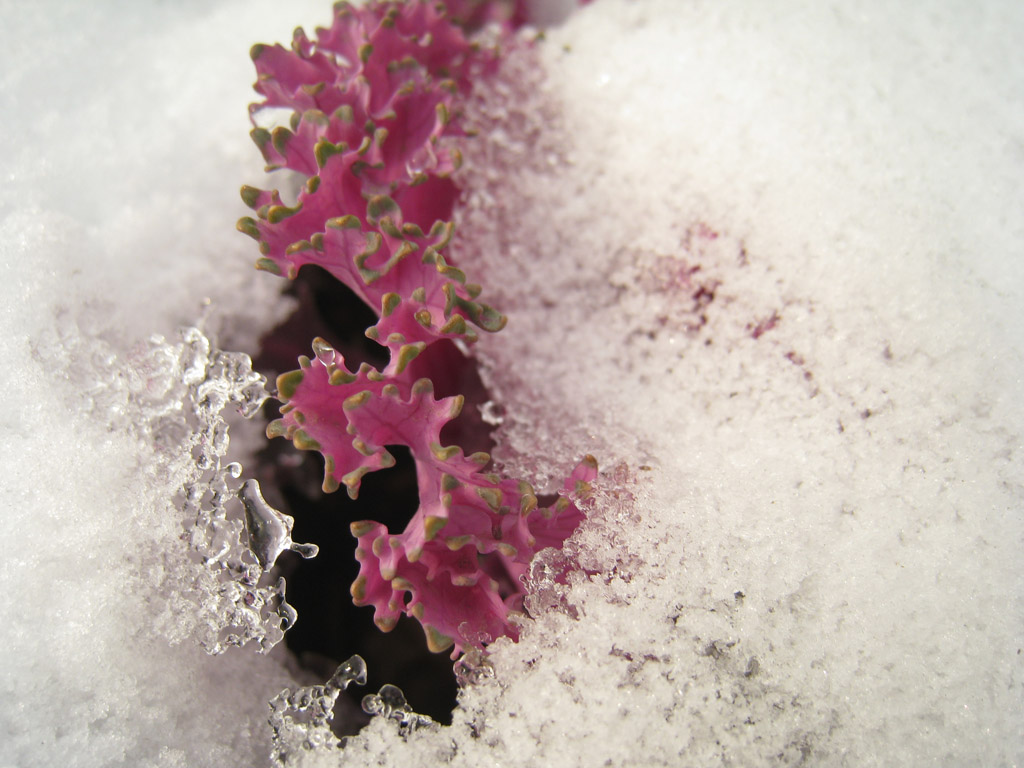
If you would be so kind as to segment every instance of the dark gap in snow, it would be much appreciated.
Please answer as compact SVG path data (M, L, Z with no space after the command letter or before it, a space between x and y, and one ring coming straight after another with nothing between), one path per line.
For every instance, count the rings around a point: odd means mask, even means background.
M350 704L335 722L341 736L357 731L368 719L358 707L363 696L389 683L399 687L414 710L446 724L450 723L457 690L449 655L429 653L419 622L404 617L390 633L382 633L374 624L372 607L354 607L349 589L360 568L354 556L355 540L348 529L351 522L370 518L385 524L392 533L402 531L418 505L415 466L406 448L393 446L388 449L396 458L396 467L364 476L358 498L352 501L343 490L327 495L318 488L324 464L319 454L307 451L293 481L279 485L287 510L295 519L293 535L297 540L315 542L321 547L317 558L306 562L290 556L278 560L287 581L288 600L300 615L296 624L285 636L285 642L302 666L326 681L339 662L357 653L367 662L368 679L365 687L352 687L345 692Z
M312 341L319 335L345 356L346 366L353 371L357 370L361 362L367 362L380 370L389 362L386 348L365 337L365 330L377 322L377 315L345 286L323 269L314 265L306 265L300 271L296 279L288 284L284 292L298 301L296 309L288 319L261 339L260 350L254 361L254 368L269 377L298 368L298 355L312 356Z

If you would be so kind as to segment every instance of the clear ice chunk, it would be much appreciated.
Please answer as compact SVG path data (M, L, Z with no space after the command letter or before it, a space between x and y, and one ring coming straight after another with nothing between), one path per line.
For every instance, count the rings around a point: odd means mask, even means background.
M335 358L334 355L335 351L333 347L321 337L318 337L313 340L312 346L316 359L325 365L333 363Z
M485 680L493 679L495 672L484 649L470 647L454 665L454 671L458 682L461 687L466 687L478 684Z
M353 683L365 685L367 677L366 664L360 656L354 655L339 666L331 677L323 684L283 690L269 702L270 712L269 721L272 731L272 764L276 766L292 765L299 761L301 753L315 750L321 754L327 751L344 749L347 739L337 737L332 729L335 708L339 695ZM440 725L429 717L415 713L408 704L402 691L394 685L385 684L378 693L365 696L362 701L363 710L372 716L384 718L397 724L398 735L405 739L411 732L424 727L436 728Z
M282 552L292 550L307 559L315 556L318 552L318 546L297 544L292 541L291 536L294 520L291 516L285 515L267 503L262 494L258 481L249 478L242 485L237 494L244 507L249 547L262 568L268 569Z
M185 550L172 566L180 575L167 581L173 590L159 628L174 643L191 637L209 653L219 654L231 647L255 643L262 654L270 651L296 621L296 612L285 600L285 582L269 573L281 551L292 550L304 557L314 557L318 548L291 541L292 519L267 504L256 481L244 479L240 463L225 461L230 441L228 417L233 411L246 419L256 415L269 395L264 377L253 370L249 355L220 351L197 327L183 330L181 343L174 344L156 336L133 360L138 385L133 392L143 416L136 431L153 441L171 466L180 467L184 480L178 498L183 517Z
M269 721L272 731L272 763L279 766L288 765L293 756L303 751L337 749L344 743L336 737L331 728L334 710L338 697L350 684L366 685L366 664L360 656L354 655L340 665L325 684L283 690L269 702L270 712Z
M481 419L487 424L493 426L501 426L504 422L504 410L502 406L490 400L480 406Z
M368 694L362 700L362 708L367 714L383 717L398 724L399 734L404 737L413 731L423 727L438 727L437 723L429 717L414 712L407 702L402 691L396 686L389 684L384 684L377 694Z

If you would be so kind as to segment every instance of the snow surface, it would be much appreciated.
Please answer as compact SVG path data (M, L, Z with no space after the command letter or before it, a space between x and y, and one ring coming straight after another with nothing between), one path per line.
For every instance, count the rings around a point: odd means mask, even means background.
M311 765L593 765L1019 765L1024 762L1024 520L1021 467L1024 179L1024 12L1016 3L710 2L597 0L510 63L501 87L479 95L479 119L500 118L503 127L468 146L456 260L510 318L507 329L477 345L502 420L496 459L543 485L592 452L606 472L587 522L568 547L583 570L556 584L561 555L537 562L520 643L498 641L448 727L400 737L379 717L344 750L305 755ZM2 4L0 113L8 148L0 197L4 382L3 513L0 765L263 765L269 750L266 701L292 682L278 661L243 651L212 657L173 632L179 526L171 498L185 470L148 429L154 373L145 341L204 317L224 348L246 350L287 311L276 280L251 273L251 243L233 231L239 183L260 183L259 158L245 136L252 41L287 40L292 26L326 21L321 3Z
M259 279L233 221L245 210L236 190L243 179L261 174L262 163L246 137L252 68L247 49L257 38L287 39L295 23L324 17L322 6L305 19L298 3L65 3L2 4L0 118L6 145L0 199L0 242L5 411L2 422L3 506L0 689L0 765L217 766L265 764L271 743L265 725L268 700L290 681L277 662L249 653L210 658L196 643L170 643L183 597L172 587L185 575L180 518L172 499L188 469L154 439L145 418L157 417L159 373L147 340L156 333L176 342L178 328L209 314L207 326L229 348L253 350L259 331L279 319L286 309L276 297L279 286Z

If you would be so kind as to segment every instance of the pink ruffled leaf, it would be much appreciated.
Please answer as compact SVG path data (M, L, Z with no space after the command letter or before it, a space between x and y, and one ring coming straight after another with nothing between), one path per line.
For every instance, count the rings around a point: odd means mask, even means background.
M318 450L325 458L324 492L333 492L343 484L352 498L357 497L361 479L366 473L395 465L395 459L382 447L371 447L349 431L346 405L372 391L380 392L386 384L384 377L366 363L354 374L346 368L342 355L319 339L314 342L317 359L300 358L300 368L277 377L278 396L284 403L281 408L282 417L271 422L267 429L268 437L286 437L300 450Z
M444 369L450 344L432 347L438 355L422 354L441 338L474 342L477 327L492 332L505 326L504 316L476 300L481 290L443 255L454 228L449 224L458 192L449 177L461 160L454 141L463 135L455 120L458 89L495 67L497 53L472 43L433 0L372 1L360 6L338 2L331 27L318 30L315 42L297 29L290 48L257 45L252 52L263 102L252 105L253 137L270 169L284 167L309 177L294 206L285 205L279 192L245 187L241 196L257 215L239 220L239 229L260 243L259 268L293 279L306 263L324 267L380 315L366 334L389 348L392 360L381 372L367 365L349 371L342 356L321 339L314 341L315 358L300 357L300 368L277 379L282 416L268 426L268 435L286 437L302 450L318 450L325 456L325 492L345 486L354 498L365 474L395 464L386 446L407 446L416 464L420 505L403 532L394 535L378 522L353 523L361 572L351 590L357 604L374 606L377 626L389 631L402 613L419 618L433 651L478 647L501 635L518 637L509 613L522 605L524 573L538 549L562 545L584 516L576 502L587 495L597 464L589 456L573 471L554 504L541 509L530 485L483 471L490 456L440 444L442 429L460 414L462 396L435 398L431 378ZM506 32L523 12L522 4L457 1L456 14L505 23ZM292 110L289 127L262 128L256 121L267 108Z
M421 495L421 507L403 534L391 535L383 526L370 522L353 523L352 529L359 541L360 574L352 590L358 604L375 606L378 626L392 626L396 609L422 621L431 650L438 651L452 647L453 659L468 647L480 647L482 637L517 636L517 630L509 615L521 605L524 589L520 578L552 529L545 527L540 538L529 531L529 520L558 521L564 529L573 529L583 516L574 499L587 496L590 482L596 475L596 462L589 456L575 469L566 485L574 497L562 496L547 510L537 510L531 488L518 483L513 496L532 498L533 503L524 503L519 513L509 509L495 511L494 505L468 496L444 526L426 508ZM449 525L457 525L458 536L437 535ZM516 538L521 545L513 551L508 548L507 538ZM495 528L503 528L515 535L495 534ZM449 480L446 487L455 490Z
M313 263L324 268L382 316L369 336L392 348L416 342L430 343L441 338L459 338L471 344L478 337L470 324L488 331L500 330L506 321L503 315L475 300L480 288L467 282L466 274L446 261L443 252L453 233L452 223L436 221L427 233L415 224L404 222L403 212L392 198L379 195L366 202L362 197L358 178L349 172L354 156L344 152L324 158L323 175L312 179L293 208L283 204L278 193L244 187L243 198L256 212L259 219L243 218L238 228L258 241L263 257L256 264L261 269L294 278L302 266ZM334 216L341 210L356 211L346 215Z

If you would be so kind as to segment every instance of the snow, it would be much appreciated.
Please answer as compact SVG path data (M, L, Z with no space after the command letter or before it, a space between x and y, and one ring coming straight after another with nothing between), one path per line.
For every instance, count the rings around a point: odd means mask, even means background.
M508 328L476 345L492 398L503 409L496 460L544 486L592 452L604 471L588 521L567 547L578 568L564 585L553 580L566 558L550 552L535 564L521 642L497 641L447 728L424 728L399 738L393 722L378 717L344 748L303 755L308 765L658 765L1019 765L1024 759L1022 504L1022 232L1024 13L1013 4L776 3L597 0L548 33L538 49L513 54L500 87L479 94L478 119L499 118L502 127L467 146L455 260L509 318ZM160 355L173 357L178 327L203 322L224 349L254 352L258 336L288 312L278 281L251 271L251 243L233 231L240 183L260 183L260 158L246 137L252 42L286 40L292 27L326 21L326 6L222 1L214 4L5 7L0 107L8 149L0 198L4 383L2 606L0 765L50 764L187 766L269 764L268 701L292 682L280 659L236 649L211 658L177 625L173 612L188 607L174 494L191 469L168 440ZM242 462L256 439L235 440Z
M1021 114L1007 83L1020 84L1022 59L1012 46L1020 12L994 7L891 11L875 5L610 3L586 9L545 41L543 94L516 94L509 120L535 139L498 139L478 155L481 189L464 214L462 265L490 276L509 317L508 332L486 340L486 379L505 410L500 457L528 472L571 463L574 446L635 477L634 501L615 496L613 481L579 537L579 557L595 575L576 578L562 599L580 615L579 623L544 617L541 629L496 658L496 687L530 737L509 751L525 764L680 764L915 764L1012 763L1021 757L1021 506L1019 456L1021 347L1019 179ZM547 725L567 734L561 746L542 736ZM515 83L529 82L530 63L524 61ZM532 709L541 689L549 705Z
M247 50L254 38L286 36L301 9L237 3L184 8L152 4L117 7L40 3L7 8L0 40L4 60L0 107L8 147L0 196L4 383L3 460L2 618L0 765L236 765L267 761L266 702L290 681L278 662L247 653L210 658L195 642L170 643L181 620L173 611L188 600L171 588L190 571L182 549L180 515L173 496L190 470L158 436L173 401L160 399L180 326L198 323L205 312L209 332L221 332L221 343L251 350L260 332L286 312L274 286L256 279L232 222L244 209L236 194L241 178L261 171L246 142L248 89L252 76ZM153 333L172 340L166 348L148 346Z

